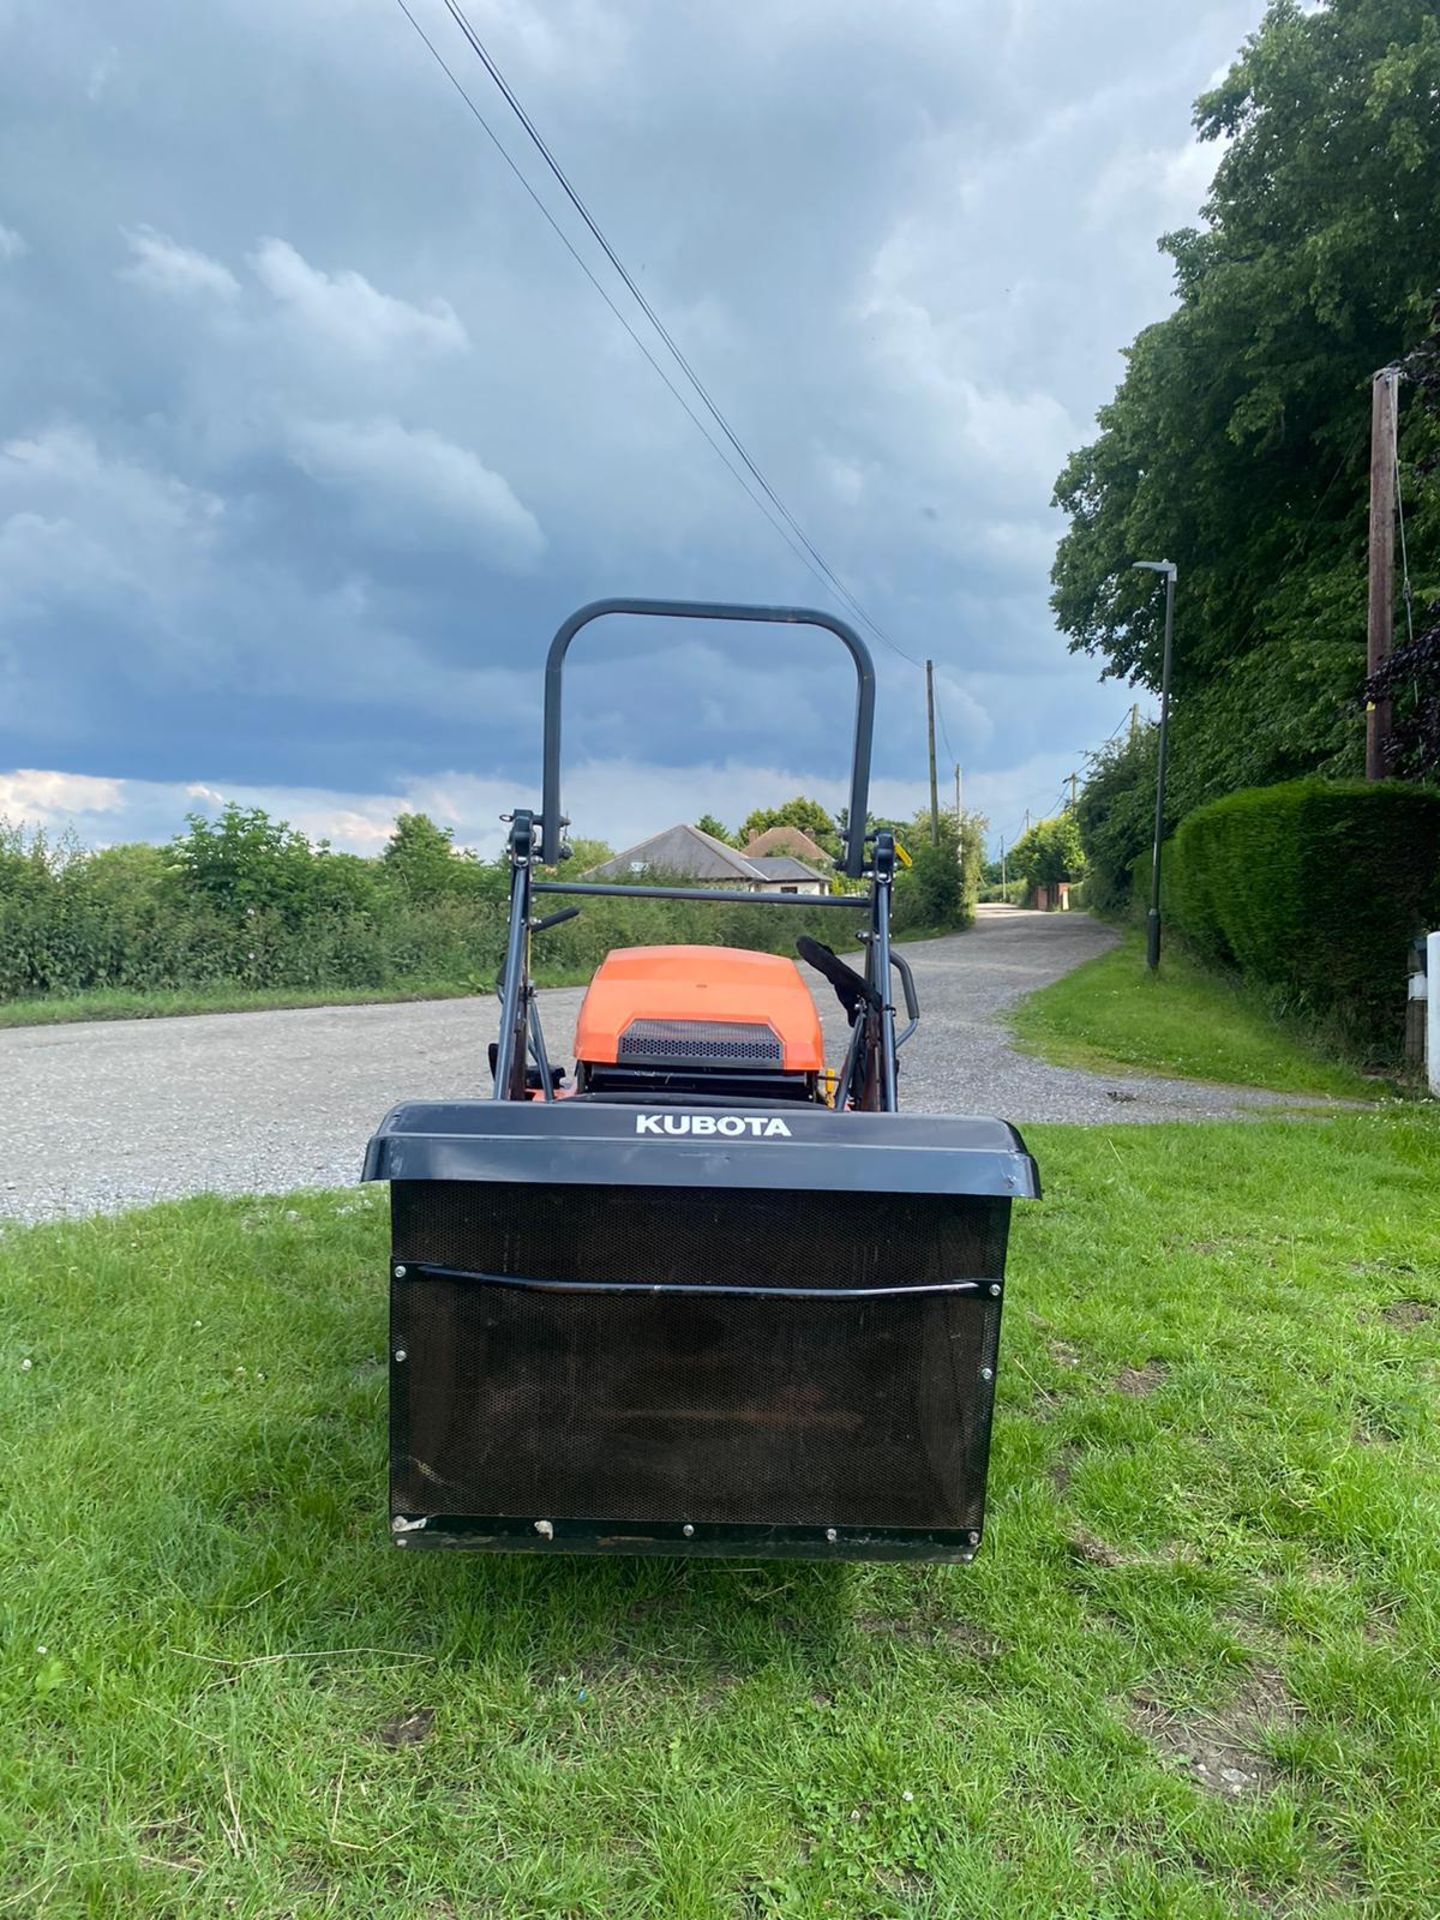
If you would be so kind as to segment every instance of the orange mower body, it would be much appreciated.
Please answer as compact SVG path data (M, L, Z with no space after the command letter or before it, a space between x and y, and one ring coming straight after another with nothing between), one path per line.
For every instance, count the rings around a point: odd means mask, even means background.
M672 1064L712 1059L776 1068L788 1074L818 1075L824 1068L822 1031L814 1000L795 962L782 956L717 946L681 945L616 949L602 961L586 993L576 1024L576 1062L588 1068L622 1065L627 1060L654 1059L663 1047Z

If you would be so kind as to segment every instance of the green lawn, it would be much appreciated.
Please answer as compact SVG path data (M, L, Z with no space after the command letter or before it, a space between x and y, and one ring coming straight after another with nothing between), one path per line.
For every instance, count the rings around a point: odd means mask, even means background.
M1434 1919L1440 1846L1440 1495L1434 1397L1440 1348L1440 1125L1419 1110L1187 1127L1033 1130L1048 1198L1016 1214L987 1543L973 1567L925 1569L403 1556L384 1535L384 1199L353 1194L181 1206L0 1236L0 1914L372 1920L508 1916L986 1920Z
M1128 932L1120 944L1020 1002L1011 1015L1012 1032L1021 1048L1058 1064L1100 1069L1144 1070L1179 1077L1307 1095L1368 1099L1392 1092L1390 1085L1365 1076L1298 1023L1278 1021L1259 998L1234 981L1202 967L1172 940L1163 950L1160 968L1153 976L1145 967L1143 937Z

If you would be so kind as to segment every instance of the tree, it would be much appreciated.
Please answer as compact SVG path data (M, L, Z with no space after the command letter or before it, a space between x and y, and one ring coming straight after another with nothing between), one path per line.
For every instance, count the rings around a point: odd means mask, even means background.
M454 846L454 828L440 826L424 812L401 813L381 857L385 871L414 900L432 899L456 892L464 883L461 862L467 858Z
M304 912L313 853L308 838L260 808L244 808L232 802L214 820L198 814L187 814L187 831L171 843L172 857L182 883L214 909L232 919L260 913L276 913L290 921Z
M31 827L0 817L0 899L42 895L47 892L75 851L69 840L53 843L42 827Z
M698 830L728 845L733 844L730 832L721 821L706 811L694 824Z
M572 855L562 869L563 875L570 879L578 879L596 867L614 858L615 851L608 842L598 838L578 836L567 840Z
M1108 743L1091 757L1075 813L1085 857L1087 906L1102 914L1123 914L1131 904L1131 866L1151 848L1153 836L1158 729L1153 725L1137 728L1123 739Z
M1075 812L1068 812L1037 822L1016 842L1009 855L1009 869L1012 876L1020 878L1029 888L1052 887L1062 882L1075 882L1084 875L1085 857Z
M893 929L900 934L916 930L953 929L968 925L971 903L960 858L960 845L953 814L941 815L939 837L933 844L929 837L929 815L927 810L901 838L911 855L911 867L900 866L895 878Z
M1202 140L1227 141L1199 229L1168 234L1159 243L1175 264L1178 306L1130 345L1124 382L1099 417L1099 438L1073 455L1056 483L1056 499L1071 521L1055 560L1053 608L1073 647L1102 657L1106 673L1158 684L1163 596L1130 563L1165 556L1178 562L1173 779L1180 813L1219 792L1312 771L1351 772L1364 747L1358 695L1364 670L1364 559L1370 375L1424 336L1436 270L1440 191L1440 34L1431 0L1333 0L1317 9L1274 0L1222 83L1196 103L1195 123ZM1411 524L1435 529L1440 510L1434 482L1414 477ZM1435 543L1411 537L1412 554Z

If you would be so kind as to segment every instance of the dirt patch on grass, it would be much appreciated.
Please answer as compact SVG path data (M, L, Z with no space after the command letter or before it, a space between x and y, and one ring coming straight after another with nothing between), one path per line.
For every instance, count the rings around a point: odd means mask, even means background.
M1147 1396L1163 1383L1169 1370L1161 1360L1150 1358L1140 1369L1128 1367L1121 1371L1114 1383L1115 1391L1135 1397Z
M435 1710L427 1708L418 1708L405 1715L392 1719L376 1729L371 1737L380 1745L393 1749L420 1744L429 1734L435 1718Z
M922 1616L891 1616L863 1612L855 1617L856 1631L878 1638L891 1637L929 1646L948 1645L979 1660L988 1661L999 1657L1004 1650L1004 1643L977 1625L969 1621Z
M1117 1570L1131 1563L1125 1554L1086 1528L1076 1527L1070 1534L1066 1544L1071 1554L1087 1564L1109 1570Z
M1059 1340L1052 1340L1046 1343L1050 1358L1056 1366L1069 1370L1078 1369L1081 1363L1081 1357L1078 1351L1067 1343Z
M147 1863L199 1876L206 1869L198 1829L190 1816L183 1815L150 1823L139 1829L140 1858Z
M1437 1309L1434 1304L1413 1299L1403 1299L1392 1303L1380 1311L1380 1318L1392 1325L1408 1328L1427 1323L1435 1316Z
M1233 1700L1223 1708L1178 1714L1146 1694L1135 1695L1130 1702L1131 1723L1153 1747L1207 1791L1235 1799L1269 1789L1277 1770L1265 1751L1267 1737L1294 1725L1299 1711L1277 1670L1269 1667L1254 1668Z

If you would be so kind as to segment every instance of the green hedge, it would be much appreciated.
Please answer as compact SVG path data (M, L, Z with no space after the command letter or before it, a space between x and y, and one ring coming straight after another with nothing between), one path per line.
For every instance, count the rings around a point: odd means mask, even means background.
M492 985L503 959L508 908L500 885L469 886L454 895L419 900L379 877L364 904L336 912L318 904L304 911L218 907L158 860L124 876L124 886L104 886L103 856L74 858L56 871L35 860L0 868L0 1001L69 996L100 990L169 992L208 988L373 990L445 983L484 989ZM585 898L580 917L535 937L534 964L540 977L588 975L614 946L679 943L730 945L793 955L796 938L806 931L843 951L854 946L865 915L820 907L783 910L751 904L738 892L733 903ZM946 902L928 881L934 860L928 847L925 861L897 878L894 921L896 935L967 925L970 913L963 898Z
M1365 1042L1394 1043L1403 1027L1409 941L1440 918L1440 791L1397 782L1369 783L1308 780L1233 793L1196 811L1183 822L1166 852L1165 911L1201 957L1237 967L1249 979L1280 989L1311 1012L1334 1017Z

